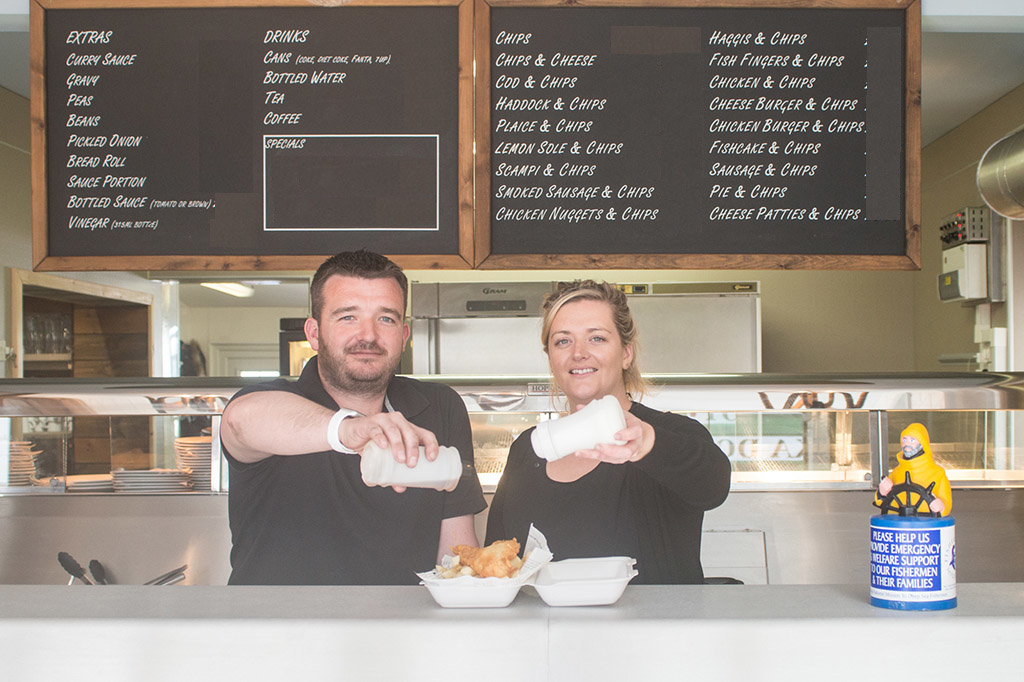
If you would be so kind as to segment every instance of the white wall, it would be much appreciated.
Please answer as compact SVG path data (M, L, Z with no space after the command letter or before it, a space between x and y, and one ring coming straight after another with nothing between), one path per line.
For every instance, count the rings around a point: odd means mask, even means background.
M195 307L181 306L181 325L184 342L197 341L207 358L209 376L236 375L230 368L244 360L249 368L278 370L279 344L279 318L305 318L309 312L305 307L261 308Z

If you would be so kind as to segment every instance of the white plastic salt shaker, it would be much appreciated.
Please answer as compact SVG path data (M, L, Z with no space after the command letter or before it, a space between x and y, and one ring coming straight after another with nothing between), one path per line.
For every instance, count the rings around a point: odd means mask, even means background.
M549 461L554 461L580 450L592 449L599 443L622 445L625 441L615 440L614 435L626 427L625 417L619 401L613 395L607 395L602 398L591 402L583 408L565 417L540 423L532 433L531 442L537 455Z

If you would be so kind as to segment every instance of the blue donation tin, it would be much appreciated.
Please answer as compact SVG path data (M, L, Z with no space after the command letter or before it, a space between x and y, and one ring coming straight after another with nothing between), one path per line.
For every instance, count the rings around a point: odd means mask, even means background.
M954 517L903 517L896 515L880 515L872 517L870 525L871 570L870 599L872 606L904 610L940 610L954 608L956 604L955 524Z

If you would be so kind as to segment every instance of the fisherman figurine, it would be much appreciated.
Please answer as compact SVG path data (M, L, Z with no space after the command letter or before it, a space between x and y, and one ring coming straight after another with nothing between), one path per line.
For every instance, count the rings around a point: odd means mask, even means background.
M898 464L887 477L882 478L873 504L882 510L882 514L897 513L902 516L918 516L941 517L948 516L952 508L950 483L943 468L935 463L926 426L919 423L912 423L901 433L901 450L897 456Z
M880 483L873 503L881 512L870 519L870 601L873 606L904 610L937 610L953 608L957 605L956 581L955 519L950 514L952 507L950 484L945 472L934 460L927 428L919 423L912 423L902 431L897 466Z

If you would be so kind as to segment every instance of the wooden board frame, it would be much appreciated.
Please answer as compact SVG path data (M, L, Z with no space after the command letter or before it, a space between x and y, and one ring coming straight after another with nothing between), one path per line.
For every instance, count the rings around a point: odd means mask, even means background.
M631 2L620 0L476 0L476 62L477 66L476 111L476 267L482 269L660 269L700 269L723 270L750 269L787 269L908 270L921 269L921 19L920 0L673 0L638 0ZM905 15L904 134L905 201L905 255L715 254L491 254L491 182L490 7L569 7L650 8L661 7L713 9L717 8L784 9L870 9L903 10Z
M48 10L69 9L214 8L343 6L347 7L458 6L458 44L458 254L396 254L389 257L404 268L421 269L467 269L474 263L473 192L473 0L290 0L30 0L30 81L32 228L33 269L43 271L143 271L196 270L230 272L289 270L315 270L329 253L317 255L247 255L227 256L165 255L56 257L49 254L47 190L45 15Z
M403 267L415 269L562 269L607 268L647 269L662 268L735 270L740 269L805 269L906 270L920 269L921 255L921 97L921 0L653 0L360 0L345 3L337 0L100 0L30 0L31 44L30 56L32 169L31 173L33 266L35 270L67 271L84 270L206 271L235 272L315 269L327 255L200 256L180 255L56 257L49 254L48 234L46 152L45 12L52 9L263 7L458 5L459 9L459 65L458 254L425 255L399 254L390 256ZM651 7L821 9L897 9L905 12L904 140L905 255L729 254L554 254L503 255L491 253L490 195L490 7Z

